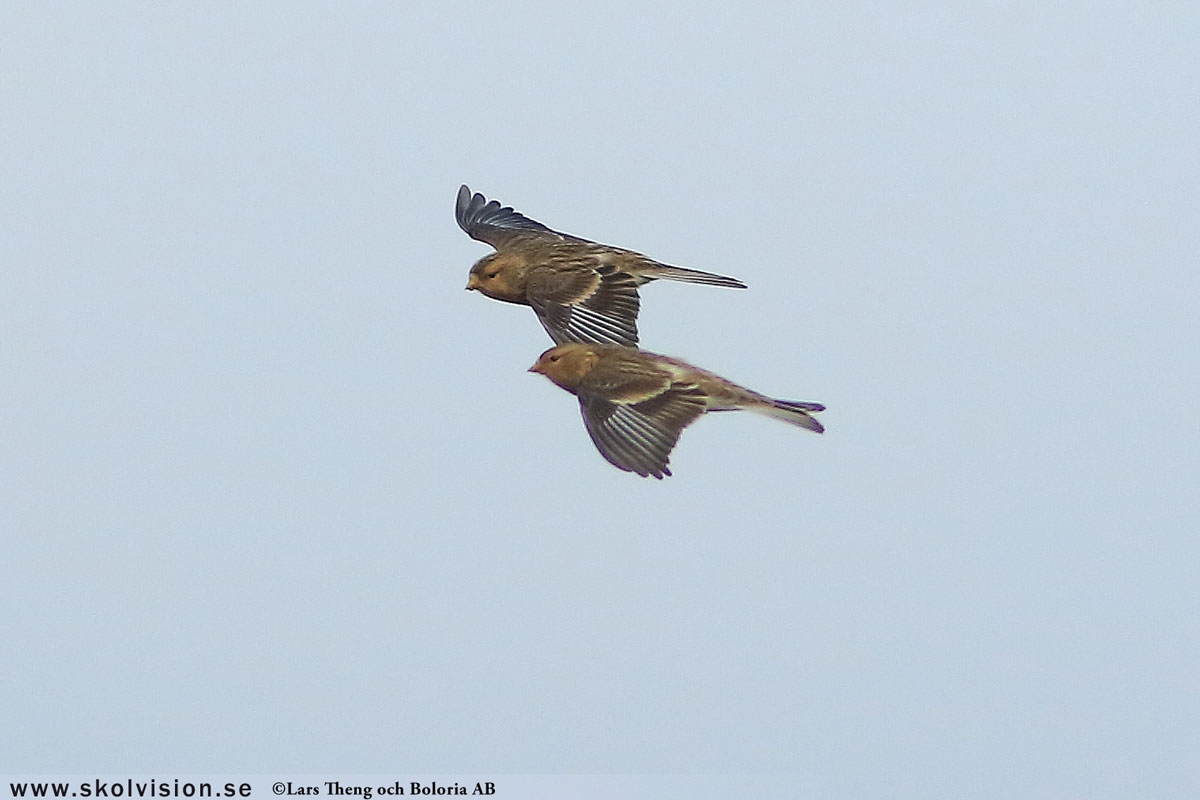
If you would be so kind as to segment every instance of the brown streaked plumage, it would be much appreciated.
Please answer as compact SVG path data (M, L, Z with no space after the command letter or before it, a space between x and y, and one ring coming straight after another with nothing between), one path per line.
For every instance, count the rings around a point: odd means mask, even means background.
M545 351L529 371L541 374L578 397L586 428L599 452L617 468L656 478L672 475L668 467L669 456L684 428L706 412L743 409L760 413L821 434L825 429L811 414L825 410L822 404L779 400L767 397L678 359L622 346L591 343L566 343Z
M463 186L458 192L456 207L456 221L469 236L492 246L497 251L482 258L471 268L467 290L476 290L493 299L531 306L555 343L578 342L614 343L634 348L638 341L637 320L640 302L638 287L653 280L664 279L745 289L741 281L720 275L662 264L636 252L557 232Z

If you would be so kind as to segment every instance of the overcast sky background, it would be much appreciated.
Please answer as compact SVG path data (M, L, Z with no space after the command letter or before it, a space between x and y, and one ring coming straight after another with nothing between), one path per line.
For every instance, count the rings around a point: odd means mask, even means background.
M9 772L793 773L806 794L830 797L1195 797L1200 788L1199 542L1200 16L1194 5L1077 3L593 4L544 3L495 6L432 4L15 4L0 9L0 526L0 761ZM489 250L455 227L453 197L462 182L555 228L746 281L746 292L659 282L643 289L642 341L774 396L827 403L823 438L752 415L713 415L685 432L664 482L615 471L592 448L573 398L526 369L550 343L531 311L463 292L469 266Z

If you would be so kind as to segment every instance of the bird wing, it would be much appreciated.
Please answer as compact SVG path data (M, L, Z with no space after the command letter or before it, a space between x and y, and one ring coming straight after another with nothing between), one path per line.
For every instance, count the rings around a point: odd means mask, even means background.
M525 296L555 344L569 342L610 343L634 348L638 341L637 320L640 303L635 277L607 264L573 259L563 263L542 263L529 271Z
M523 240L585 242L585 240L558 232L494 200L489 201L481 194L472 192L463 184L458 193L456 207L456 219L460 227L472 238L487 243L499 251Z
M696 386L674 385L668 389L638 403L614 402L595 394L580 394L580 403L586 429L602 456L619 469L634 472L643 477L652 476L660 479L671 474L668 467L669 455L676 444L683 429L705 412L705 395Z

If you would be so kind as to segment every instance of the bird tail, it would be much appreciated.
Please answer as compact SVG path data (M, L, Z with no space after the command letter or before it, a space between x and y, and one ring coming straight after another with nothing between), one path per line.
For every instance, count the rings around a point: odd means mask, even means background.
M747 288L744 283L736 279L702 271L659 264L656 262L654 268L645 272L646 276L651 279L663 279L733 288Z
M777 400L771 399L769 405L754 406L752 410L757 411L773 418L819 433L824 433L824 426L810 414L825 410L825 406L818 403Z

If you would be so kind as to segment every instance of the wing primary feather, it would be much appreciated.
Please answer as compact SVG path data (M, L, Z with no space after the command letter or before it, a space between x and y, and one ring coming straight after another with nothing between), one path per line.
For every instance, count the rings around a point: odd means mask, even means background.
M567 325L590 329L596 333L614 335L619 337L634 336L635 332L619 322L599 315L583 312L574 308Z
M673 443L669 435L666 442L661 441L661 434L646 428L648 420L628 406L616 406L607 401L590 398L586 402L581 400L586 424L594 443L608 461L625 470L635 472L644 477L652 475L660 479L663 474L670 474L669 470L664 472L668 454Z
M644 458L645 454L652 451L653 443L627 425L624 420L614 419L610 421L609 427L622 441L628 445L630 452Z
M669 438L669 433L651 424L647 417L631 412L623 414L619 412L613 416L614 427L618 427L629 439L645 449L652 449L662 447L662 438Z
M596 314L586 312L580 313L580 307L568 308L568 314L561 327L566 334L577 337L577 340L601 343L609 343L630 346L636 345L637 339L636 328L631 329L627 326Z
M644 476L648 471L645 465L643 456L625 440L611 430L607 428L601 435L611 457L616 459L630 471L634 471Z
M594 403L581 398L580 402L586 428L596 447L607 460L622 470L643 473L637 466L637 460L624 443L607 428L605 421L598 418L601 408Z

